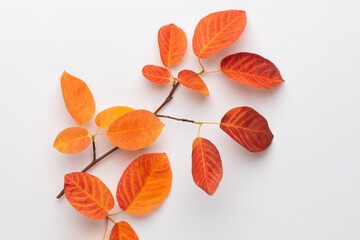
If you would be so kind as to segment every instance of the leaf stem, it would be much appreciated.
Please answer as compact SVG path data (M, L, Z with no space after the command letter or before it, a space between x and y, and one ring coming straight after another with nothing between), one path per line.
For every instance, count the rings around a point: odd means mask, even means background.
M198 74L198 75L202 75L205 71L204 67L201 62L200 57L198 57L198 61L202 69Z
M107 232L108 222L108 218L106 218L105 222L106 220L106 223L105 230L103 238L103 240L105 240L106 232Z
M200 137L200 131L202 124L202 123L199 124L198 133L198 137Z
M109 218L109 214L106 218L110 220L115 224L117 223L110 217Z
M115 213L109 214L107 215L109 216L113 216L121 213L122 212L124 211L122 210L120 211Z
M91 136L92 140L93 154L93 161L96 161L96 149L95 140L95 136L93 135Z
M202 74L215 73L221 72L221 70L215 70L217 71L213 71L205 72L205 70Z

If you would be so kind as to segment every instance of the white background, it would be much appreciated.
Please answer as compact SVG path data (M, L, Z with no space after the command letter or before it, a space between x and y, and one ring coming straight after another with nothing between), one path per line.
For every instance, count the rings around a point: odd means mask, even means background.
M265 116L275 137L270 148L261 154L250 154L214 125L203 126L201 134L216 144L223 160L224 176L214 197L209 197L193 183L191 172L191 145L197 134L197 125L163 119L166 127L156 142L143 150L135 152L118 151L92 169L90 173L100 177L115 194L117 182L126 166L140 154L151 152L167 152L173 171L173 186L170 194L162 206L146 216L137 217L124 213L117 216L115 220L126 220L133 226L141 240L168 239L190 239L299 240L308 239L341 240L360 239L360 154L359 149L360 123L359 68L360 18L358 1L292 1L286 0L158 1L137 2L133 1L24 1L0 1L0 120L1 126L0 203L0 239L36 239L53 240L76 239L101 240L106 222L88 219L72 208L65 198L56 201L55 197L62 187L64 174L82 169L91 159L91 149L72 155L61 154L51 147L56 136L62 129L76 125L65 108L60 87L60 76L64 70L84 80L93 92L97 106L97 112L115 105L122 105L154 111L162 103L172 86L159 86L145 80L140 71L145 64L161 64L157 42L157 31L162 25L173 23L184 29L188 37L188 48L185 58L174 70L175 75L181 68L200 70L191 46L192 35L198 21L208 13L229 9L241 9L247 11L248 23L242 37L229 47L203 62L207 71L218 70L220 60L228 54L243 51L258 53L276 63L286 82L272 92L245 86L220 74L208 74L203 77L210 91L210 97L205 97L180 85L172 100L161 113L201 121L219 121L225 112L234 107L247 105L252 107ZM97 138L99 155L113 147L104 135ZM119 210L117 205L112 212Z

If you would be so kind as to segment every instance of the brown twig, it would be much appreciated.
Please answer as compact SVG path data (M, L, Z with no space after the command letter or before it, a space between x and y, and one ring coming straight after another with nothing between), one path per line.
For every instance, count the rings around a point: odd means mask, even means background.
M157 115L157 117L168 118L174 120L186 122L197 124L201 124L200 123L193 120L186 119L182 118L178 118L170 116L164 115Z
M165 100L154 112L155 115L157 115L157 114L168 102L172 100L173 96L174 93L176 89L179 85L181 83L177 82L173 85L173 87L171 91Z
M87 171L97 163L104 159L106 157L114 152L118 149L120 148L116 147L115 147L96 159L96 154L95 141L93 141L93 160L88 166L84 168L81 172L85 172ZM154 113L156 115L168 102L172 100L173 96L173 95L175 91L179 85L179 82L176 82L173 86L172 90L171 91L165 100L157 109ZM59 199L64 195L64 188L57 196L56 198Z

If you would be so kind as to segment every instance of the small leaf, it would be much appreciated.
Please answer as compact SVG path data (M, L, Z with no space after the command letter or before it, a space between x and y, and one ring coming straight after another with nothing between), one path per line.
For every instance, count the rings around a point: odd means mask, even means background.
M158 36L158 41L160 52L161 59L163 63L166 67L170 67L179 63L182 59L185 54L187 46L187 40L185 32L174 24L170 24L164 26L159 29Z
M162 204L162 203L168 195L171 187L172 177L172 173L167 155L164 153L152 153L142 155L133 161L125 170L117 186L117 195L116 195L120 208L129 213L135 215L143 215L148 213Z
M158 137L163 129L164 125L154 114L146 110L136 110L127 113L113 122L110 126L108 130L107 135L109 139L113 144L122 149L129 150L137 150L145 147L153 143Z
M121 222L116 223L113 227L111 231L109 240L139 240L139 239L136 233L132 227L125 221L121 221Z
M267 122L265 118L253 109L249 107L237 107L227 112L223 117L221 121L220 128L236 141L244 147L251 152L258 152L263 151L272 143L273 135L270 130Z
M177 80L178 81L183 85L200 93L204 95L209 96L209 92L207 87L206 85L199 75L195 72L191 70L181 70L183 71L179 72Z
M66 197L71 205L78 211L87 217L92 219L99 220L105 218L110 210L114 207L114 199L110 191L104 183L97 177L87 173L75 172L65 175L65 180L64 189Z
M224 74L230 78L241 83L259 88L267 89L271 89L279 85L284 81L281 76L279 71L273 63L257 54L243 52L227 56L221 62L221 69Z
M95 102L92 94L86 83L79 79L71 75L64 71L64 72L61 78L61 86L64 100L68 111L75 121L81 126L85 123L90 121L94 115L95 111Z
M152 65L147 65L143 67L142 72L143 76L148 79L148 80L158 84L166 84L170 82L170 73L168 70L168 69L158 66Z
M115 106L102 111L96 116L95 121L96 125L101 129L108 129L111 123L113 122L120 117L127 113L131 111L134 111L134 109L128 107L120 106Z
M204 138L199 137L194 140L192 148L192 173L193 179L197 186L204 190L207 194L212 195L214 194L222 178L223 172L222 163L221 158L219 152L214 144L208 140Z
M202 19L200 21L196 27L192 43L194 52L197 57L201 58L205 58L209 57L213 55L222 49L232 44L235 40L239 38L243 31L246 25L246 15L245 11L237 10L227 10L213 13L208 15Z
M91 142L91 138L87 135L89 134L88 130L85 129L80 127L72 127L64 130L58 134L55 140L53 145L58 151L63 153L70 154L76 153L82 151L87 148L90 144Z

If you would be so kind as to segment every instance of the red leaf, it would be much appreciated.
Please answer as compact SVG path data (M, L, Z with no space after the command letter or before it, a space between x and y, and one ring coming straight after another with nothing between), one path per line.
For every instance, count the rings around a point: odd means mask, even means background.
M197 57L202 58L206 58L212 56L220 50L232 44L235 40L239 38L243 31L246 25L246 15L245 11L237 10L227 10L213 13L208 15L202 19L200 21L196 27L192 43L194 52Z
M162 204L162 203L168 195L170 191L172 180L172 173L167 155L164 153L153 153L142 155L136 159L127 167L118 183L117 191L117 195L116 195L120 208L129 213L135 215L143 215L148 213Z
M152 65L147 65L143 67L142 72L143 76L149 80L155 83L160 84L166 84L170 82L170 73L168 70L168 69L158 66Z
M97 177L87 173L76 172L65 175L65 179L64 190L66 197L72 206L81 213L87 217L92 219L99 220L105 218L110 210L114 207L114 199L110 191L104 183Z
M221 121L220 128L236 141L244 147L251 152L259 152L264 150L272 143L273 135L270 130L267 122L265 118L253 109L249 107L237 107L227 112L223 117Z
M200 93L204 95L209 96L209 92L207 86L198 74L191 70L181 70L183 71L179 72L177 80L178 81L183 85Z
M192 172L193 178L195 183L209 195L213 195L218 187L223 175L222 163L221 158L219 152L214 144L207 139L198 137L194 140L192 148Z
M168 67L175 65L181 61L186 51L187 45L187 41L185 32L174 24L170 24L164 26L159 29L158 36L158 41L160 52L161 59L164 65Z
M126 222L125 221L121 221L121 222L116 223L113 227L111 231L109 240L139 240L139 239L136 233L132 227Z
M224 74L230 78L241 83L252 86L265 89L271 89L279 85L284 81L281 76L279 71L273 63L266 59L256 54L243 52L244 53L238 53L225 57L221 62L221 69Z

